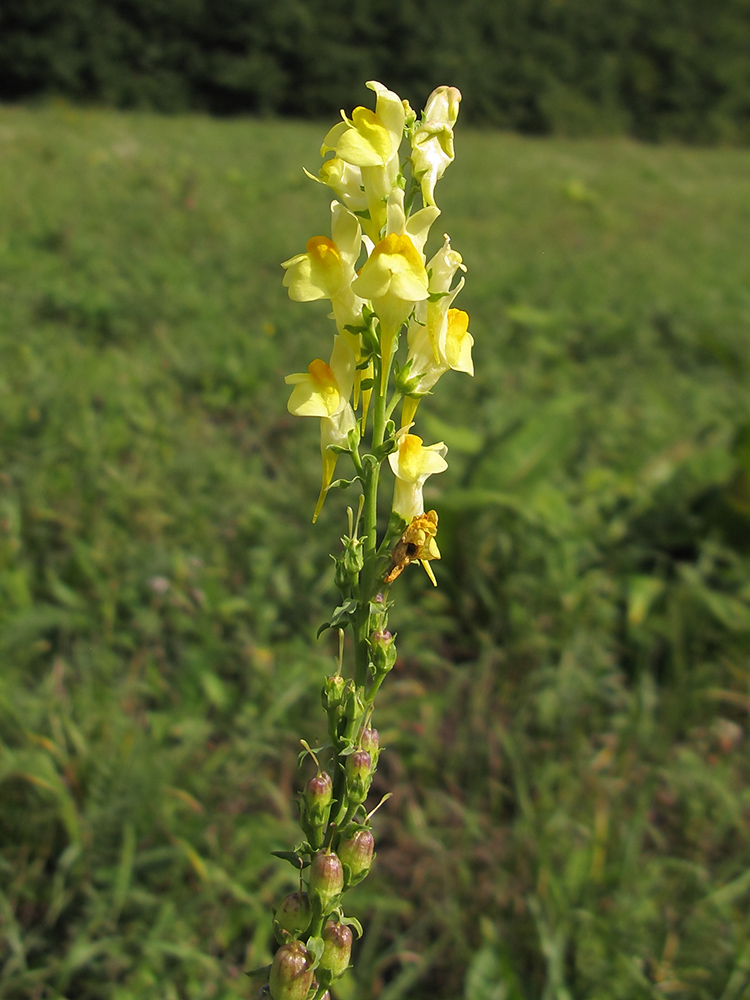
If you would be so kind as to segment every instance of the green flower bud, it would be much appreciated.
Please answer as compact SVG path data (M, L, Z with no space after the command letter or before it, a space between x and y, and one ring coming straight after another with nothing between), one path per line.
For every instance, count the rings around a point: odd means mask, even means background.
M345 742L353 739L356 732L359 727L364 710L364 706L361 694L355 686L353 680L350 679L347 683L347 689L344 704L344 721L343 732L340 732L341 739Z
M396 662L397 652L392 634L386 630L375 630L370 637L370 644L372 661L377 674L387 673L392 669Z
M339 978L349 967L353 937L351 929L345 924L329 920L324 927L322 934L324 945L322 956L318 968L318 973L322 982L324 979L323 973L327 973L330 980Z
M274 913L274 923L278 929L294 936L305 932L310 924L312 916L312 910L308 894L302 891L297 891L286 896Z
M370 787L373 771L371 755L363 750L358 750L347 756L345 765L347 794L350 802L358 804L364 802Z
M325 829L328 823L333 794L333 785L331 777L324 771L309 780L305 786L302 797L302 810L301 825L312 846L316 850L322 846Z
M274 957L269 978L269 984L272 1000L306 1000L313 980L312 956L301 942L295 941L283 945L278 949Z
M342 539L343 545L343 552L342 559L345 572L352 578L357 578L362 569L364 564L364 550L363 539L354 539L347 537Z
M341 593L346 596L351 586L351 578L347 570L343 557L334 560L334 584Z
M322 705L328 716L328 725L330 737L333 742L337 741L339 729L344 727L344 703L347 681L340 675L332 675L326 679L321 694Z
M413 395L418 388L420 380L420 374L412 375L413 360L410 359L395 373L394 384L395 389L401 394L405 396ZM423 395L426 393L422 393L418 395Z
M368 829L356 830L352 835L341 840L338 847L338 855L344 867L347 878L347 885L355 885L367 875L371 867L374 850L374 838L372 832Z
M342 705L346 682L343 676L336 674L326 678L321 693L321 698L323 709L327 712L334 711Z
M321 913L328 913L340 895L343 889L343 867L337 855L332 853L318 853L313 859L310 868L308 890L311 898L317 903Z

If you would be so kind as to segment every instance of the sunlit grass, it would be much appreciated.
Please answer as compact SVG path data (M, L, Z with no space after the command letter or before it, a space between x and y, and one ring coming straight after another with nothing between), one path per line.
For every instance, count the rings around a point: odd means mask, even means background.
M476 380L450 375L452 390L420 404L424 432L449 443L451 468L432 497L441 516L440 589L427 593L420 574L405 574L396 625L402 654L381 709L382 776L396 795L379 814L379 862L357 898L369 928L342 999L652 997L740 1000L748 988L748 767L743 751L750 700L749 484L750 152L641 146L627 141L544 141L458 131L458 159L441 184L445 214L472 278L462 296L475 340ZM269 906L295 874L268 854L294 842L295 739L321 724L316 695L330 650L313 636L333 597L328 552L342 531L348 495L331 496L315 529L308 524L318 487L317 427L286 415L283 377L329 349L325 305L289 306L278 265L328 225L328 198L300 170L316 168L322 126L115 114L62 108L0 110L0 649L0 887L0 998L241 997L252 991L243 971L269 961Z

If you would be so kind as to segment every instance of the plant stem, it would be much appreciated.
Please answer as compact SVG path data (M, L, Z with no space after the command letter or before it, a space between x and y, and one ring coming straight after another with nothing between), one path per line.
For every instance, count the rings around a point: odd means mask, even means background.
M390 365L385 374L385 385L374 396L371 450L373 456L370 462L363 463L363 493L364 497L363 516L364 563L361 575L360 599L356 614L355 629L355 684L359 687L365 687L369 660L369 603L373 596L377 578L377 500L382 459L376 456L383 444L387 419L386 408L387 383L390 373ZM374 377L376 387L381 385L380 361L376 358Z

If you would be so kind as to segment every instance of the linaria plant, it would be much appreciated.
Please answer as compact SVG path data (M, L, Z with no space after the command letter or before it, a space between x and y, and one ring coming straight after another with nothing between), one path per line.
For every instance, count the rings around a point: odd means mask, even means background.
M453 130L462 96L456 88L441 86L432 93L421 116L380 82L366 83L376 96L375 111L360 106L330 129L322 143L323 166L313 180L332 190L331 236L312 236L303 252L283 262L289 297L298 302L329 299L336 328L328 361L315 358L304 372L286 376L293 389L287 407L292 414L321 420L322 485L313 516L315 522L330 489L341 488L358 491L357 503L348 508L348 530L335 561L335 581L342 599L320 631L335 629L340 637L335 671L323 682L322 701L327 718L327 743L314 748L304 741L299 764L312 770L300 798L302 841L292 852L278 852L300 870L300 889L285 898L274 912L274 930L279 943L265 988L273 1000L328 1000L327 991L349 966L353 937L362 933L358 921L344 913L343 895L367 875L375 853L371 819L376 807L367 798L381 751L373 717L376 694L397 658L394 637L388 630L391 587L409 563L421 564L433 584L437 583L430 563L439 559L436 511L424 511L423 488L428 477L447 468L443 442L426 444L413 428L421 400L449 369L473 374L468 314L452 306L466 269L447 237L428 260L424 249L440 211L435 202L435 186L454 157ZM394 476L390 517L380 530L377 507L383 467ZM345 630L352 634L353 666L344 669ZM348 479L333 478L342 455L351 463Z

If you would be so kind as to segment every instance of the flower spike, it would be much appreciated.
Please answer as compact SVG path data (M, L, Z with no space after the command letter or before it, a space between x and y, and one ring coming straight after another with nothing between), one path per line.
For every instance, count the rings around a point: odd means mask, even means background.
M275 911L274 932L279 943L263 992L273 1000L330 1000L330 990L350 965L353 935L362 936L358 920L344 913L343 895L366 877L376 858L371 819L392 793L382 794L374 807L370 796L382 749L373 721L376 693L398 662L395 633L389 629L390 587L411 563L420 563L435 586L432 564L441 557L437 542L438 514L424 509L423 489L428 477L447 470L445 443L427 444L411 429L418 404L448 369L473 374L468 315L453 304L463 285L463 262L446 237L438 251L426 252L431 229L440 214L434 198L435 186L454 156L453 135L461 95L455 88L438 87L419 119L407 102L376 80L366 84L375 95L375 108L357 107L326 132L320 155L326 157L317 175L306 174L335 194L330 210L330 234L313 236L299 253L284 262L284 284L292 301L329 301L336 331L328 360L317 356L305 370L287 376L289 413L319 419L322 481L313 517L314 522L332 485L359 490L358 504L352 502L332 577L341 597L320 632L330 629L338 634L338 655L321 693L327 742L313 749L307 742L299 766L316 768L300 782L300 823L304 840L292 851L277 852L297 868L300 885ZM392 511L384 534L378 514L379 483L388 468L394 476ZM352 461L353 477L333 481L337 462L342 453ZM401 401L402 427L397 431L392 417ZM346 655L353 645L355 662L347 672ZM398 343L405 330L408 346Z

